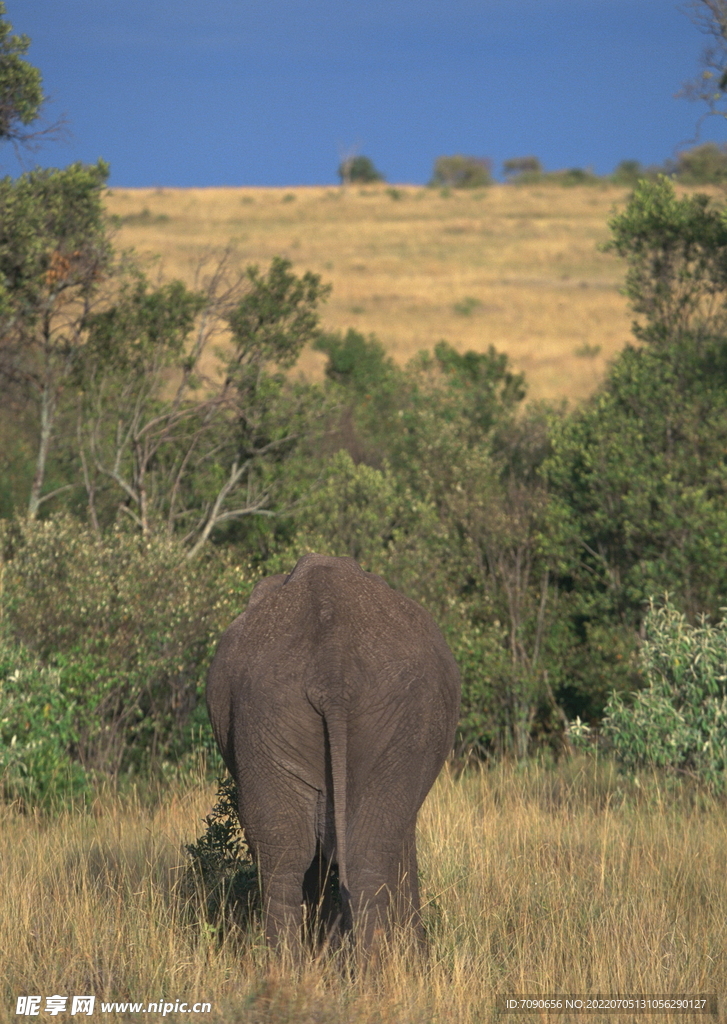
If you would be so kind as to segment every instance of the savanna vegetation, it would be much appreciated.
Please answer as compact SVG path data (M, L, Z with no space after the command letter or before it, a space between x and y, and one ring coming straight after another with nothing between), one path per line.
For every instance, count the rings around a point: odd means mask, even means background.
M374 334L399 367L445 338L459 351L487 352L490 345L507 354L515 371L526 373L529 399L581 401L590 395L602 380L608 361L622 349L630 334L630 313L621 290L624 274L622 260L598 247L610 237L607 223L615 208L624 208L634 181L618 186L604 181L591 188L567 188L546 184L495 185L471 189L424 188L408 185L354 184L343 187L164 189L112 189L104 203L114 219L116 246L133 248L151 262L152 271L193 286L200 260L232 243L241 263L268 265L275 255L289 259L295 268L319 274L333 289L319 311L324 332L346 332L350 326L366 336ZM325 376L325 355L307 347L300 355L295 372L320 382Z
M568 190L442 180L431 190L346 185L340 190L107 193L105 163L0 180L0 771L3 865L0 923L5 1009L23 992L94 992L100 1001L209 1000L219 1020L494 1020L496 995L724 992L725 988L724 795L727 765L727 631L722 621L727 553L727 217L722 196L677 187L664 175ZM431 957L414 966L394 947L377 976L342 980L336 964L316 963L297 977L261 949L260 931L228 897L248 871L233 823L218 814L195 844L218 763L204 709L204 678L214 645L262 575L288 570L306 550L349 555L428 607L441 625L463 672L463 704L453 761L422 812L420 849ZM578 404L563 405L563 384L531 386L524 359L498 343L500 325L519 323L523 295L547 294L531 311L533 324L552 305L541 336L563 337L572 363L591 364L589 381L565 388ZM36 119L43 92L21 58L28 46L6 31L0 38L19 85L0 132L11 139ZM394 307L411 336L397 349L375 322ZM513 178L543 174L535 157L512 161ZM360 272L370 310L354 311ZM633 320L631 340L623 348L626 300ZM586 225L577 242L562 242L578 219ZM148 258L169 245L161 268ZM517 276L525 264L541 277Z
M607 252L624 260L635 333L592 398L572 410L526 401L527 381L497 349L461 352L444 340L400 366L373 334L325 330L319 316L331 288L316 272L295 273L288 259L275 256L266 268L243 264L231 248L199 264L193 287L180 280L153 280L135 255L114 246L103 202L105 166L31 172L0 187L3 340L0 362L7 400L1 414L6 445L0 486L3 520L4 791L33 803L67 787L74 794L99 777L177 770L207 736L201 693L212 645L261 575L289 568L304 550L350 555L432 609L463 669L464 697L457 753L482 758L547 750L556 758L569 749L569 720L598 727L613 692L627 697L648 683L640 642L649 601L671 594L669 607L689 623L719 619L725 584L725 348L727 231L721 205L700 194L678 196L667 178L640 182L624 210L612 217ZM306 345L325 358L324 380L296 377L295 366ZM720 787L719 757L710 768L710 784Z
M212 913L190 881L184 849L209 805L209 789L203 782L167 787L156 801L101 791L88 814L68 810L52 821L1 809L0 946L4 952L0 1020L14 1021L17 994L96 994L95 1016L105 1003L210 1002L211 1013L167 1013L166 1019L278 1024L284 1022L387 1024L488 1024L502 1018L495 1001L510 996L724 993L726 980L725 945L727 847L723 806L691 784L671 787L658 777L641 775L639 786L618 775L612 764L579 755L555 772L533 763L501 764L488 771L442 775L420 813L419 845L430 953L427 962L411 963L397 944L383 952L376 976L343 977L336 960L313 962L298 973L263 949L260 931ZM587 1014L593 1022L643 1022L643 1013ZM161 1019L126 1008L109 1019ZM531 1011L516 1018L532 1022L542 1016ZM681 1014L679 1020L716 1019Z

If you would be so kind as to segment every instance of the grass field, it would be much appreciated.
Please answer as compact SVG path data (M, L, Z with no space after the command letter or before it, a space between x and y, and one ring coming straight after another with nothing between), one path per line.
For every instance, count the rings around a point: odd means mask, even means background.
M165 1019L298 1024L488 1024L493 1021L573 1020L572 1014L548 1018L535 1013L502 1018L495 1010L496 995L603 994L721 994L721 1021L725 1019L727 984L727 825L724 806L690 790L669 791L661 781L646 778L639 787L621 780L608 763L576 759L553 770L531 764L441 777L420 814L420 858L431 952L428 962L408 965L395 947L383 958L380 973L346 981L332 964L311 964L299 976L267 957L258 933L220 935L184 907L184 844L196 837L213 792L202 785L177 790L152 810L133 800L99 799L89 812L44 819L2 808L0 896L1 1022L14 1020L18 995L94 994L99 1001L210 1001L210 1014L168 1013ZM645 1021L641 1014L583 1016L588 1022ZM125 1013L116 1018L146 1020L159 1015Z
M626 190L605 186L566 188L551 185L520 187L498 185L486 190L442 192L413 186L329 188L113 189L107 209L122 219L118 243L161 258L162 273L192 281L194 267L204 253L234 243L243 261L267 265L274 255L288 256L297 272L312 269L334 286L322 316L326 329L374 332L400 363L444 338L461 350L485 350L491 345L509 354L516 369L526 371L530 398L579 400L590 393L602 377L606 363L630 337L630 315L621 292L625 268L616 257L599 252L597 246L609 237L607 219L628 199ZM326 357L307 351L299 364L308 376L319 375Z

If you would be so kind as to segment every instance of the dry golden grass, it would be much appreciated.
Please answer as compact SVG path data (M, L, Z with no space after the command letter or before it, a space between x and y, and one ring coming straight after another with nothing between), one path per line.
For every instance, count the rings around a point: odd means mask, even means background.
M626 202L628 192L613 187L497 186L484 191L443 193L413 186L350 188L113 189L107 209L124 219L118 244L161 257L164 275L192 280L194 266L204 252L234 242L243 261L266 265L275 254L290 258L297 272L312 269L334 286L323 314L324 327L333 330L357 329L376 334L399 363L444 338L461 350L484 351L491 345L509 354L516 369L526 371L531 398L579 400L590 393L601 379L607 362L630 337L630 315L621 290L625 268L616 257L598 252L597 245L608 238L607 219ZM307 351L299 364L309 376L319 375L326 357Z
M332 964L313 964L298 975L267 956L258 935L221 937L186 911L179 886L185 863L182 845L194 838L213 795L207 787L180 790L152 812L130 801L99 800L90 814L73 813L47 820L3 810L0 832L0 947L3 993L0 1020L14 1020L17 995L95 994L100 1001L209 1000L213 1011L204 1020L336 1024L343 1022L482 1024L496 1020L495 995L727 993L727 818L723 804L664 795L656 782L627 791L608 765L577 760L554 771L532 766L440 778L420 817L420 853L432 953L427 963L407 964L396 948L383 958L381 973L346 981ZM588 1021L643 1020L643 1016L595 1014ZM190 1015L169 1013L167 1020L190 1020ZM512 1019L535 1020L535 1013Z

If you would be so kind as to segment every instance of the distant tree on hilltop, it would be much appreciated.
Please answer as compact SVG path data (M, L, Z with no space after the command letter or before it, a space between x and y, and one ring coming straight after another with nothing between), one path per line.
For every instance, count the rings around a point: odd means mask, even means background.
M503 170L506 178L509 179L526 175L537 175L541 174L543 169L540 160L533 155L505 160L503 164Z
M433 186L457 188L474 188L492 185L491 163L489 159L458 154L451 156L441 156L435 161L432 179L430 183Z
M343 160L339 166L338 171L342 184L384 182L385 178L377 169L370 158L362 155L358 155Z
M713 142L708 142L701 145L679 153L677 162L676 175L679 180L686 184L705 184L723 182L727 179L727 144L719 145Z

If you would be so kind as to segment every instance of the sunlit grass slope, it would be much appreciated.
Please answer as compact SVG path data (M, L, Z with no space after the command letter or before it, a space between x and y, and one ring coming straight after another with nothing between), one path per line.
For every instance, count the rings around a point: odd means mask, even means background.
M552 771L534 765L471 773L459 779L445 772L425 804L420 819L420 858L431 952L428 961L409 965L395 947L381 959L381 972L346 980L332 964L313 964L299 975L266 956L258 933L221 935L184 907L184 845L199 833L213 793L203 786L173 793L158 809L146 810L137 802L99 799L90 811L47 820L2 809L0 894L1 1022L14 1020L18 994L95 994L99 1000L211 1002L213 1011L204 1020L333 1024L425 1024L488 1024L496 1019L496 995L727 993L727 820L724 805L693 795L667 794L658 782L644 780L640 789L620 781L609 765L577 760ZM644 1016L594 1014L588 1022L644 1020ZM200 1017L170 1013L166 1019L189 1021ZM541 1018L534 1014L512 1018L522 1022Z
M164 275L192 280L194 266L205 252L234 242L243 260L266 265L275 254L290 258L297 272L312 269L334 286L323 316L325 328L339 330L352 326L365 333L374 332L400 363L444 338L460 349L486 350L490 344L508 353L515 367L526 372L531 398L578 400L591 392L603 375L605 364L630 338L630 316L622 293L624 268L615 256L598 252L598 244L608 239L607 221L616 207L623 207L628 192L612 187L495 186L487 190L450 192L414 187L319 188L113 189L108 201L109 211L123 219L118 243L161 258ZM308 374L319 373L325 357L308 352L299 364Z

